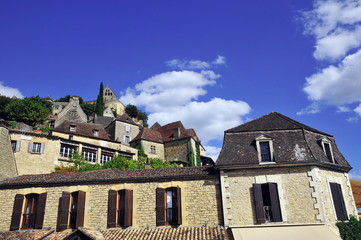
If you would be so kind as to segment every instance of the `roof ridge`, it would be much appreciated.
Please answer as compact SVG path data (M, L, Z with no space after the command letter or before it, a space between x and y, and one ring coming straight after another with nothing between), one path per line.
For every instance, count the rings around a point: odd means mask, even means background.
M276 112L272 111L274 112L269 113L265 115L263 115L259 117L254 119L247 122L242 123L241 125L242 125L246 124L251 123L259 119L269 115L273 113L278 113ZM231 128L225 131L225 132L230 131L234 129L239 127L240 125L239 124L238 126Z

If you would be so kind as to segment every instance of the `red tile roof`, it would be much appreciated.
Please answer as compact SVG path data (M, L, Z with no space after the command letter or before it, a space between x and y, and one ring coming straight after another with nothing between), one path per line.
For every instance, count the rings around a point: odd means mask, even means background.
M139 125L135 123L130 116L125 113L119 117L114 120L119 121L127 123L138 126Z
M228 238L224 227L218 226L204 226L202 227L181 227L175 228L169 227L149 229L136 229L114 230L108 230L102 231L102 232L106 240L115 239L150 240L181 240L185 239L190 240L228 240Z
M68 134L81 136L95 138L101 139L110 140L108 134L104 128L101 124L97 124L81 123L75 122L65 121L51 131L53 132L59 132ZM75 126L75 131L70 131L70 126ZM94 136L94 130L98 130L98 136Z
M54 232L55 231L51 229L49 230L28 230L12 231L0 232L0 239L3 240L41 240L45 238L47 236Z
M143 128L136 137L132 140L133 142L139 140L145 140L162 143L164 142L193 137L198 141L200 141L199 140L194 130L195 129L185 129L181 121L177 121L163 126L159 125L159 123L155 123L151 128ZM177 137L174 136L174 132L179 130L179 136Z

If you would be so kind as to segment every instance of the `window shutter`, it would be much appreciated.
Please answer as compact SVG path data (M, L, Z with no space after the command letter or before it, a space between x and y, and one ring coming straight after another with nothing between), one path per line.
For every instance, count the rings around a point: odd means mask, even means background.
M77 210L76 223L75 227L77 228L79 227L83 227L84 223L84 218L85 206L85 202L86 192L82 191L78 191L78 206Z
M116 227L116 221L117 203L117 197L118 195L117 191L113 190L109 190L108 199L108 212L107 227L109 228Z
M13 212L12 216L11 221L10 231L17 230L19 230L20 226L20 221L22 213L23 203L24 199L24 195L20 194L16 194L14 202Z
M177 186L176 198L177 208L177 214L176 221L177 219L176 223L179 225L183 224L182 223L182 219L181 202L181 188Z
M126 142L126 137L127 136L123 135L123 142Z
M165 189L161 188L157 188L156 191L156 224L157 226L161 226L165 225Z
M34 152L33 151L33 142L29 142L28 151L30 153Z
M344 198L343 200L342 190L340 184L334 183L330 183L331 191L334 204L335 212L336 210L337 220L343 221L348 220L347 212L345 207Z
M45 147L45 143L41 143L41 147L40 152L42 154L44 154Z
M131 138L133 137L129 136L129 142L133 139Z
M265 223L265 217L263 207L264 207L263 202L262 191L261 184L253 184L254 201L255 205L256 219L258 223Z
M15 152L19 152L20 151L21 141L17 140L19 141L16 141L16 147Z
M133 198L133 190L130 190L126 189L125 192L125 205L124 222L124 227L127 227L132 226L132 216Z
M69 207L70 203L70 193L68 192L62 192L62 196L59 201L58 221L57 225L57 229L60 230L64 230L68 228Z
M277 183L268 183L268 186L270 194L271 205L272 217L274 222L282 222L282 218L280 206L278 191L277 187Z
M43 224L45 208L46 203L47 193L43 193L39 195L38 202L38 207L36 215L35 225L35 229L41 229L43 228Z

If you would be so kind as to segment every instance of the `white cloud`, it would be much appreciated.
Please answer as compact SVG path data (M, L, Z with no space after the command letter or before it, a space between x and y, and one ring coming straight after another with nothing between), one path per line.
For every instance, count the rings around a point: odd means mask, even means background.
M221 65L225 65L226 63L225 57L223 56L218 55L216 59L214 61L210 62L198 60L185 60L173 59L165 62L166 66L182 70L199 70L210 69L213 67Z
M349 178L353 180L360 181L361 181L361 170L354 170L349 173Z
M221 148L208 145L207 145L205 146L204 146L206 150L206 155L212 158L212 159L215 163L221 150Z
M316 0L314 4L314 9L303 13L303 17L305 28L305 33L312 35L316 38L316 43L314 55L315 58L320 60L324 59L333 60L345 56L348 51L361 45L361 30L360 26L361 20L361 0Z
M314 114L320 112L320 104L321 106L320 102L314 102L307 107L303 109L298 112L297 111L297 115L312 114Z
M337 112L351 112L352 111L349 107L345 106L338 106L338 108Z
M358 118L356 117L350 117L346 119L347 122L354 123L358 122Z
M361 104L353 110L356 112L360 117L361 115Z
M320 72L306 78L307 83L303 90L308 94L308 98L313 101L324 101L330 105L338 106L355 102L361 100L361 49L357 52L348 56L337 66L332 65L324 69Z
M3 82L0 82L0 95L11 97L15 96L15 97L19 98L23 98L24 97L18 89L10 87L4 85Z
M152 124L157 121L163 125L175 121L181 120L186 128L194 128L203 145L206 144L211 140L217 139L222 140L224 130L238 125L242 123L242 117L250 112L251 108L247 103L240 100L227 100L219 98L214 98L208 101L197 101L199 97L207 94L205 87L213 85L220 76L212 71L203 71L199 73L191 71L175 71L171 72L166 72L152 77L136 85L135 88L129 88L125 93L121 93L120 101L126 104L130 103L145 108L149 118L149 123Z

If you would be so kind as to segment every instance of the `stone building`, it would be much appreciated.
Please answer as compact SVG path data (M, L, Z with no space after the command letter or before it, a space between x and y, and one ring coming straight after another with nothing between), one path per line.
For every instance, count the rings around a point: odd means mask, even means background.
M144 235L133 235L134 239L168 239L172 236L164 236L159 230L173 228L163 228L171 225L177 231L187 230L183 239L227 239L223 228L219 226L222 222L220 191L218 180L218 175L214 168L206 166L207 167L192 167L172 169L153 169L131 170L108 169L90 172L31 175L22 176L0 182L0 209L1 213L0 230L43 229L48 228L60 231L85 228L99 229L106 239L111 239L114 235L123 233L130 235L142 228L141 232L146 232L150 228L148 235L159 231L159 237L154 236L149 238ZM204 226L207 231L202 232L210 237L193 235L202 228L195 226ZM212 231L218 230L218 233L213 235ZM65 231L65 236L72 233Z
M220 172L224 226L230 227L236 240L241 239L313 239L317 235L321 236L316 239L340 239L334 234L338 232L335 222L347 220L350 214L357 216L357 213L348 174L351 167L338 149L333 136L307 126L276 112L273 112L262 117L225 131L224 143L216 165Z
M12 127L5 120L1 119L0 120L0 167L1 165L0 172L0 181L3 179L14 177L18 175L18 172L15 164L14 155L12 150L13 146L12 142L10 140L9 133L9 129Z
M201 165L201 158L205 156L205 150L193 129L185 129L181 121L177 121L163 126L156 122L151 128L143 128L135 138L130 143L131 146L135 147L140 144L142 145L146 154L151 158L160 158L170 162L184 165L199 166Z
M121 142L124 144L129 145L129 144L138 134L140 130L140 126L132 120L132 118L125 113L119 117L115 118L111 123L107 125L106 130L109 134L111 139L115 141Z
M111 88L108 85L104 88L103 93L104 105L104 109L110 108L112 110L116 112L116 116L120 116L125 113L125 107L118 99L116 95Z
M61 111L57 113L57 118L55 122L55 127L59 126L59 125L65 121L69 121L82 123L86 123L87 121L87 116L84 112L80 106L79 101L79 97L74 97L70 98L69 102L65 107L61 109ZM60 104L58 105L54 105L54 110L54 111L58 111L55 108L57 107L61 107L62 105Z

